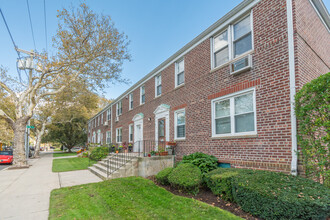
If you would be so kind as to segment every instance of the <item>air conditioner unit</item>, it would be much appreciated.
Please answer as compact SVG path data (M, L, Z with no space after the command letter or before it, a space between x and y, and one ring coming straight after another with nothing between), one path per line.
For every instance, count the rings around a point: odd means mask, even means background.
M116 116L115 121L118 122L119 120L119 116Z
M104 124L104 126L108 126L109 125L108 121L105 121Z
M236 74L241 73L250 69L251 69L252 65L252 57L250 54L240 59L235 61L230 64L230 73L232 74Z

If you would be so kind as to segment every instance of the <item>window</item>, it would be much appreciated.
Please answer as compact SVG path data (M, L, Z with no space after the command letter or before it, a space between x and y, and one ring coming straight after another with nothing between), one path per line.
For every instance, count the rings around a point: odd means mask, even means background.
M97 133L97 143L101 143L101 130L98 130Z
M254 89L248 91L237 93L227 97L213 100L212 103L212 137L224 136L228 136L256 134L256 124L255 101L255 94Z
M116 110L117 113L117 116L120 116L122 113L122 101L119 101L116 105L117 110L116 108L117 112Z
M111 109L108 109L107 112L107 119L108 121L111 120Z
M122 128L117 128L116 131L116 141L117 143L121 143L122 141Z
M108 131L106 133L106 143L109 144L111 143L111 133L112 132Z
M133 124L130 124L129 127L129 142L133 142Z
M97 119L97 126L101 125L100 124L100 116L98 116Z
M237 57L251 50L252 50L252 36L251 19L250 15L243 19L233 25L229 25L227 29L218 35L216 35L213 39L212 49L213 53L213 68L220 66Z
M185 109L180 109L182 110L178 110L174 113L175 123L175 139L185 139Z
M129 110L132 110L133 108L133 93L130 93L129 96Z
M103 123L103 112L101 115L101 126Z
M157 97L161 95L162 93L162 82L161 75L159 75L155 77L155 97Z
M176 66L175 75L176 73L175 80L175 85L178 86L182 84L184 84L184 61L183 59L177 62L176 61Z
M96 141L96 132L94 130L92 138L92 143L95 143Z
M141 86L140 89L140 103L141 105L145 103L145 86Z

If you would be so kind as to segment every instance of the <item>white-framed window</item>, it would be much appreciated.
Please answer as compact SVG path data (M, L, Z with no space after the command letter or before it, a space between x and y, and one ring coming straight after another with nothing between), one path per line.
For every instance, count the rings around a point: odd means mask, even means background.
M129 96L129 110L132 110L133 108L134 101L133 98L133 93L130 93Z
M175 128L174 127L175 132L175 138L176 140L185 139L186 129L186 124L185 109L181 109L174 112L174 116L175 124L174 122Z
M257 135L256 126L256 111L255 90L254 88L242 91L212 100L212 136L215 137L230 136L253 135Z
M144 104L145 102L145 86L141 86L140 89L140 105Z
M122 113L122 101L119 101L116 105L116 112L117 116L120 116Z
M96 143L96 132L94 130L92 138L92 143Z
M107 112L107 119L108 121L111 120L111 109L108 109Z
M101 125L100 124L100 116L98 116L97 119L97 126Z
M106 143L109 144L111 143L111 131L107 131L106 134Z
M116 131L116 142L118 143L122 143L122 128L117 128Z
M228 26L228 28L212 38L212 68L215 68L224 64L231 60L252 50L253 49L252 34L252 15L250 14L233 24Z
M133 142L133 134L134 124L130 124L129 127L129 142Z
M177 62L176 61L175 68L175 85L176 87L181 85L184 84L185 79L184 74L184 59L182 59Z
M100 128L97 132L97 143L101 143L101 131Z
M161 74L160 74L156 76L155 79L155 97L157 97L161 95L162 93L162 81Z
M101 126L103 123L103 112L101 115Z

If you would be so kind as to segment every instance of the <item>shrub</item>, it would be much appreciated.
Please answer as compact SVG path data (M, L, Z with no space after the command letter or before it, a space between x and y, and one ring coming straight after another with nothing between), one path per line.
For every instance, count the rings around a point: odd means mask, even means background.
M198 167L202 172L202 173L206 173L217 168L218 162L217 158L214 156L199 152L197 152L192 154L183 156L183 158L181 162L179 163L190 163Z
M166 168L159 172L156 176L156 178L157 182L158 182L164 185L169 185L168 178L169 174L171 173L174 168L170 167Z
M330 162L329 157L330 151L329 147L330 143L330 113L329 109L330 103L330 72L319 77L304 85L300 91L298 91L295 97L295 111L298 122L298 143L302 150L301 150L306 171L306 175L314 179L318 178L318 181L330 187Z
M170 174L169 173L168 179L169 183L174 187L193 194L197 194L198 193L202 178L202 174L199 168L194 165L189 163L184 163L186 164L181 164L174 168Z
M106 147L96 147L92 149L90 155L89 154L90 159L98 161L104 158L108 155L109 151L110 150Z

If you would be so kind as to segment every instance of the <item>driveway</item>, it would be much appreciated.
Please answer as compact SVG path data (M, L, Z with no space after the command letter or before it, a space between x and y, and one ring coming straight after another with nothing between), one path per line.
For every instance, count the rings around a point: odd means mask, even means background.
M0 164L0 171L10 166L11 165L7 165L6 163L6 165L4 164Z
M48 219L49 211L49 204L50 192L54 189L66 186L78 185L93 182L98 182L102 180L87 170L61 173L52 173L52 159L53 161L52 153L42 153L40 159L29 160L29 162L32 166L28 169L4 170L0 170L0 198L1 220L6 219L33 220L37 219L39 220Z

